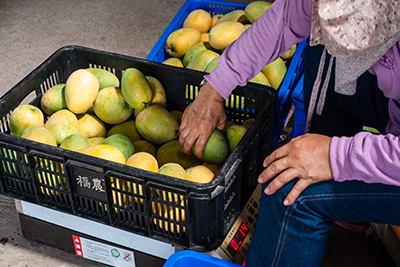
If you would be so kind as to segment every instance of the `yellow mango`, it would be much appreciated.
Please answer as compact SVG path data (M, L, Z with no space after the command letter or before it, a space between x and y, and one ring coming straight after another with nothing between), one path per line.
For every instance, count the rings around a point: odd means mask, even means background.
M79 125L79 133L86 139L87 139L94 137L105 137L107 131L105 126L103 122L97 117L93 114L86 113L77 116Z
M33 125L23 129L25 130L21 133L20 137L33 141L54 146L58 146L55 138L51 132L46 128L43 126L37 125Z
M183 68L184 66L181 59L172 57L167 59L162 62L163 64L172 66L179 67Z
M200 38L200 42L208 42L209 40L209 33L201 33Z
M76 150L76 152L77 152L107 160L122 164L125 164L126 162L125 158L121 151L120 151L116 148L110 145L104 144L99 144L94 146L93 146Z
M271 85L272 88L277 89L278 89L284 78L286 74L287 70L287 68L284 62L281 58L277 58L276 60L272 62L267 65L262 69L262 73L266 76Z
M291 59L294 55L297 48L297 44L295 44L291 46L284 54L280 56L284 61Z
M78 120L75 114L70 111L66 109L62 109L52 114L45 123L45 127L53 134L56 139L58 145L68 136L72 134L79 134L79 125Z
M165 45L165 50L171 57L182 58L191 47L200 41L200 37L201 33L197 29L191 28L181 28L171 33L167 38Z
M255 77L250 80L250 82L256 83L268 86L272 86L271 85L269 81L263 72L259 72Z
M239 22L228 21L217 25L213 27L210 31L209 38L209 42L210 44L214 49L221 50L225 49L229 45L234 41L244 32L245 28L243 24Z
M91 72L85 69L78 69L71 74L68 78L66 82L65 89L65 98L67 106L69 110L76 114L80 114L84 113L89 110L92 106L96 98L99 91L99 81L97 77Z
M245 16L246 16L250 23L254 23L271 5L272 3L265 1L253 1L246 6L245 11Z
M186 172L186 178L189 182L190 181L198 183L207 183L211 182L214 178L215 176L213 172L210 169L203 165L198 165L187 169Z
M44 112L48 115L50 116L51 115L55 112L62 109L66 109L67 105L65 99L65 84L58 84L52 87L44 93L41 99L41 107Z
M160 107L166 108L167 104L167 102L166 93L164 88L160 81L154 77L150 76L148 76L146 77L151 87L152 91L153 97L151 101L152 104L156 104L162 106Z
M197 29L200 33L204 33L208 32L211 27L212 19L210 13L202 9L196 9L189 13L189 14L186 18L183 23L182 28L192 28Z
M245 15L245 11L243 10L238 9L227 13L223 16L216 22L215 26L220 24L224 22L230 21L239 22L243 24L248 23L248 20Z
M20 105L14 109L10 117L10 128L11 134L16 136L20 136L23 131L28 127L34 125L44 126L44 117L43 113L40 109L35 106L28 104L23 104L25 105Z

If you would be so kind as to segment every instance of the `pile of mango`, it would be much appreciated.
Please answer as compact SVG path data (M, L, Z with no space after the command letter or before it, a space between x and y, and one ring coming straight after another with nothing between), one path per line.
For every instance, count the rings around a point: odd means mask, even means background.
M215 130L206 146L203 158L199 159L194 155L185 155L178 141L180 124L183 112L176 110L170 111L166 109L167 101L164 87L157 78L146 75L136 68L129 68L124 71L120 80L111 72L103 69L93 68L79 69L70 74L65 83L55 85L47 90L41 98L40 108L29 104L23 104L14 109L10 117L10 128L11 134L34 141L78 152L157 173L199 183L206 183L211 182L219 171L222 165L250 126L251 120L242 125L237 125L230 122L224 131ZM129 188L121 184L113 183L113 187L121 188L141 194L141 187L137 190ZM114 194L115 201L119 197ZM124 200L125 205L131 205ZM40 182L47 184L45 180Z
M209 73L218 65L218 58L222 52L246 30L270 7L271 3L266 1L254 1L246 6L245 10L237 9L229 12L223 15L219 14L211 16L210 12L203 9L197 9L190 12L183 22L182 27L170 33L165 43L165 51L170 57L163 62L164 64L201 71ZM278 90L286 74L287 70L286 62L294 55L297 45L293 45L290 49L273 62L265 66L250 82L266 85Z

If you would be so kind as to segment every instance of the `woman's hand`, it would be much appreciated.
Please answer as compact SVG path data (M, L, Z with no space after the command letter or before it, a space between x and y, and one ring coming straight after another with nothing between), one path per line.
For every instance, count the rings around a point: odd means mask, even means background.
M225 106L224 108L225 100L210 84L207 83L203 85L196 98L192 103L187 112L183 121L182 121L179 129L181 133L179 138L179 142L186 154L191 154L191 149L196 141L197 139L195 154L200 158L202 157L204 148L212 132L217 127L220 131L224 128L226 119Z
M259 182L263 183L273 178L273 180L265 189L266 194L271 195L288 182L297 177L299 179L288 194L284 202L285 205L291 205L300 194L300 193L310 185L314 183L328 180L333 178L330 165L329 149L331 138L323 135L313 134L305 134L305 135L292 139L289 143L277 149L266 158L263 164L266 168L259 177Z

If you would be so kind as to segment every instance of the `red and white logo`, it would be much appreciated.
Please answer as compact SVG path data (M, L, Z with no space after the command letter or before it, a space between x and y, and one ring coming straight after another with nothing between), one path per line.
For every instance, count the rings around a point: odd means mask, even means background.
M80 237L78 236L72 235L74 247L75 249L76 256L83 257L83 253Z

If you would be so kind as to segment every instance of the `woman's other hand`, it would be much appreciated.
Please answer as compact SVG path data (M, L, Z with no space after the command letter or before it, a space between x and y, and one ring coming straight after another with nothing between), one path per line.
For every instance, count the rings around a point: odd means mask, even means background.
M306 134L293 139L287 144L277 149L273 152L265 159L263 164L266 168L259 177L259 182L263 183L271 179L273 179L269 185L265 189L266 194L272 194L288 182L295 178L299 179L288 194L284 201L285 206L293 203L300 193L310 185L314 183L333 179L330 165L329 150L331 138L323 135L315 134Z

